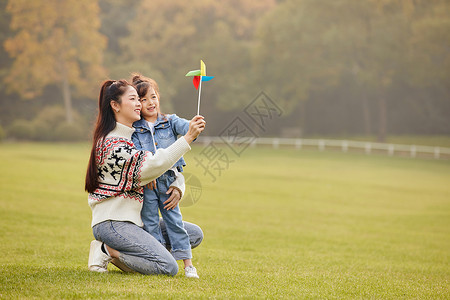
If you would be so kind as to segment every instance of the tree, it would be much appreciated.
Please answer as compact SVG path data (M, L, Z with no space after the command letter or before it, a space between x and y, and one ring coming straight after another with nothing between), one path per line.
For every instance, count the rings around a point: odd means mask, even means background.
M98 5L96 1L88 0L41 0L37 1L17 0L10 0L7 6L7 11L11 16L10 29L16 32L15 36L5 41L4 45L5 49L14 60L9 75L4 80L9 92L16 92L27 100L40 95L45 87L51 85L58 85L61 91L66 113L66 121L72 124L72 95L92 97L95 93L91 89L98 86L98 80L104 77L105 71L102 66L102 58L106 45L106 38L98 32L100 26Z
M295 111L297 106L301 106L298 126L305 132L307 125L305 121L307 115L305 102L314 97L314 95L337 85L344 66L344 61L337 59L337 51L334 45L339 34L337 26L341 20L341 1L313 0L295 0L284 2L266 16L260 23L257 34L258 44L253 53L254 72L260 86L264 87L269 93L276 96L287 115Z
M242 95L245 91L244 86L248 87L251 66L250 53L255 28L258 19L275 5L275 0L253 1L220 1L208 0L188 1L176 0L172 1L159 0L141 1L136 18L129 23L130 36L122 40L123 52L123 64L139 68L134 70L153 77L164 84L162 90L164 101L167 101L167 92L170 91L174 103L180 108L188 110L185 98L192 97L192 112L195 112L195 91L192 87L191 81L183 76L187 71L198 67L200 58L204 60L208 69L207 73L216 76L215 80L208 84L211 88L203 89L202 94L202 99L210 99L202 104L202 111L207 112L216 102L223 110L238 106L240 102L250 101L255 95L256 91L249 96Z
M395 118L388 109L410 95L401 87L414 84L415 88L435 86L448 86L449 71L449 6L448 1L440 0L431 1L417 0L377 0L363 1L341 0L330 1L324 0L289 0L282 3L262 21L258 33L259 47L255 48L254 56L256 73L260 75L259 82L284 101L285 112L293 111L297 106L301 106L300 127L306 127L306 101L328 97L331 90L343 95L351 88L359 101L366 134L370 134L372 127L372 115L371 108L376 108L377 130L378 140L383 141L387 135L389 118Z
M410 27L410 36L407 53L407 71L411 76L407 77L409 82L415 86L426 87L450 86L450 2L443 0L435 0L430 3L427 1L419 1L411 15L415 20Z
M0 46L8 37L9 39L9 32L8 28L10 20L9 21L9 16L5 11L7 0L0 0L0 28L2 29L0 32ZM8 72L8 68L5 66L9 66L11 62L7 54L5 53L4 48L0 47L0 77L4 77ZM0 87L2 91L3 89L3 84L4 83L0 82Z

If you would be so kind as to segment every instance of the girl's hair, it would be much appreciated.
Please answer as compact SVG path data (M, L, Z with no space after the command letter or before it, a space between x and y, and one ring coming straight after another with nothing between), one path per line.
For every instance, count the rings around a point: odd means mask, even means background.
M114 101L121 103L120 97L124 94L128 86L132 86L125 80L120 80L116 81L108 80L103 83L100 91L99 100L98 114L95 127L93 134L93 142L85 180L85 190L91 194L98 186L98 173L96 157L96 149L99 144L99 141L105 138L107 134L113 130L116 125L116 121L114 113L110 103Z
M149 78L137 73L133 74L132 75L132 85L135 87L140 98L145 97L148 92L149 88L153 88L158 98L158 100L160 100L160 96L159 89L158 85L155 80Z

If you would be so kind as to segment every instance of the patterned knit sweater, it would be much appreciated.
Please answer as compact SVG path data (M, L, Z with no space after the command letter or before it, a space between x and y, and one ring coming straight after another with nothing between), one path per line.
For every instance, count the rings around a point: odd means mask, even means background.
M140 215L143 201L143 186L157 178L174 165L184 154L190 150L190 146L184 138L179 138L176 142L166 149L159 149L154 155L148 151L141 151L137 150L131 140L134 129L126 126L120 123L116 123L115 129L108 134L102 143L100 141L96 148L96 159L98 170L99 182L99 186L93 193L89 193L88 202L92 210L92 220L91 227L106 220L128 221L142 227L143 225Z

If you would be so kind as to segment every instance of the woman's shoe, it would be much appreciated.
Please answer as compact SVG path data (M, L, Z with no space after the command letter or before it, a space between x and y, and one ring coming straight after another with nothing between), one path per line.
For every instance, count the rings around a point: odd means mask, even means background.
M101 250L102 242L95 240L93 240L90 245L90 248L88 264L88 268L90 271L103 273L108 271L107 269L108 263L113 259L108 255L106 254Z

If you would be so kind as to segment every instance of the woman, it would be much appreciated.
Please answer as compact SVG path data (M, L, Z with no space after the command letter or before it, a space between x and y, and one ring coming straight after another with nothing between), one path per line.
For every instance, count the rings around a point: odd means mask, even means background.
M142 229L142 221L140 216L143 199L143 186L157 178L170 168L190 149L189 145L205 129L205 122L202 116L196 116L190 121L188 133L180 138L168 148L159 150L154 156L151 152L137 150L131 141L131 136L134 131L131 124L140 119L141 104L136 90L126 80L106 81L102 86L99 98L99 112L95 129L92 150L87 172L85 188L89 193L88 201L92 211L92 224L95 240L91 242L91 247L89 257L89 270L99 272L107 272L107 263L111 261L122 270L134 271L144 274L165 274L175 276L179 270L176 261L163 245ZM192 224L186 224L188 233L199 232L199 228ZM201 240L198 235L191 238L191 242L198 244ZM184 182L178 183L184 186Z

